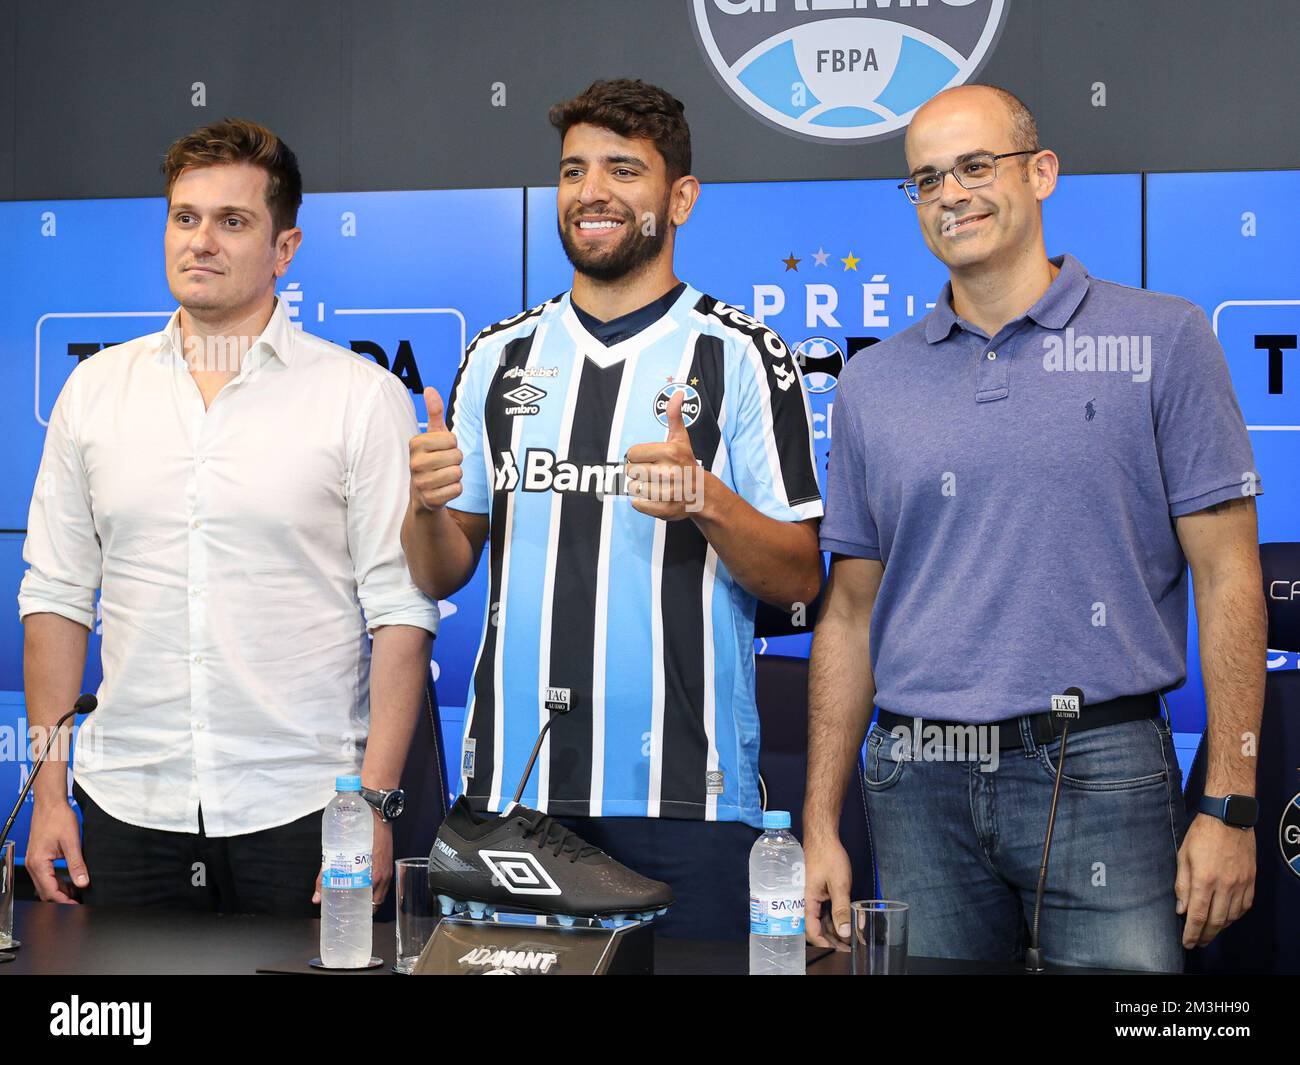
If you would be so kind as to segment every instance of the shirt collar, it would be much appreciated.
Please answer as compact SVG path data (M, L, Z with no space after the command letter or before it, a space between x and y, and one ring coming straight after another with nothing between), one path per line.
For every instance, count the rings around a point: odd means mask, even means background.
M570 298L570 304L575 314L586 330L594 337L604 343L607 347L636 335L668 313L687 287L685 282L679 282L672 289L657 299L642 307L610 320L603 322L584 310Z
M1089 282L1089 275L1081 263L1068 253L1050 260L1060 271L1038 301L1024 314L1046 329L1061 329L1065 327L1087 293ZM947 338L954 327L963 324L952 308L952 288L950 282L945 284L933 310L926 318L925 336L928 343L936 343Z
M259 365L269 357L276 357L287 367L292 364L294 331L285 303L277 296L272 315L263 331L249 347L249 355L253 355L254 365ZM158 360L165 365L177 364L185 365L180 323L180 309L178 308L158 335Z

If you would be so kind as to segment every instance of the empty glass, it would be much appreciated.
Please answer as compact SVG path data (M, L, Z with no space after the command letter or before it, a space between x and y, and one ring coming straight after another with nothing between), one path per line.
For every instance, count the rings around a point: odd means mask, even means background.
M427 857L398 859L395 863L396 919L396 935L397 947L394 971L409 975L420 956L438 921L438 910L436 901L430 892L428 880L429 862Z
M15 845L13 841L6 841L0 849L0 950L8 950L20 945L13 938L14 872L15 852Z
M852 951L853 973L857 975L905 974L908 949L908 906L904 903L886 900L867 900L852 902Z

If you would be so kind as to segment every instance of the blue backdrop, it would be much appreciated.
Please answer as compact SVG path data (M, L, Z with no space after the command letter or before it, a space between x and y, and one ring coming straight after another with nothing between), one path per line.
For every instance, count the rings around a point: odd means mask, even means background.
M302 327L386 364L410 387L419 418L425 417L421 388L431 383L446 395L465 341L480 328L570 287L571 271L556 237L554 189L522 189L310 195L301 210L304 244L281 288ZM163 200L151 199L0 204L0 418L7 432L0 454L0 582L10 607L0 612L0 803L16 795L23 779L21 637L14 598L22 572L22 533L50 406L75 362L102 346L157 329L173 308L162 266ZM836 361L922 317L942 287L945 272L924 247L912 209L891 181L711 184L679 241L678 272L697 286L764 319L804 356L822 469L833 432ZM1197 301L1215 321L1251 433L1266 491L1260 502L1261 539L1300 539L1300 493L1294 472L1300 451L1300 354L1258 347L1257 337L1293 338L1300 330L1300 267L1284 212L1300 189L1300 172L1148 176L1146 180L1147 285ZM1094 275L1139 286L1142 282L1143 178L1135 175L1066 176L1045 209L1048 254L1071 251ZM482 572L446 604L433 664L450 731L456 731L483 622L485 582ZM1188 684L1170 697L1177 731L1197 734L1204 724L1203 691L1192 629ZM807 654L808 636L761 641L758 651ZM83 688L93 691L99 681L98 644L93 637ZM1297 655L1273 654L1269 668L1297 668ZM26 813L17 832L20 856L25 848Z
M1300 350L1294 349L1300 329L1300 268L1291 209L1300 191L1300 171L1150 175L1147 180L1147 287L1178 294L1198 303L1209 316L1223 348L1247 425L1265 491L1258 501L1260 541L1300 541ZM1204 694L1199 662L1190 661L1188 683L1176 694L1184 728L1198 731L1204 728ZM1300 666L1300 655L1273 651L1269 657L1269 669L1294 669ZM1256 345L1271 335L1294 347L1273 352ZM1195 614L1189 641L1195 647Z
M308 195L300 213L304 242L280 288L301 327L385 364L409 385L421 419L425 417L422 388L428 384L447 392L466 341L480 326L521 310L523 286L523 193L521 189ZM7 387L0 391L0 415L7 434L0 456L0 529L24 530L48 414L75 362L103 346L159 329L174 308L164 277L162 242L166 203L161 199L0 204L0 370ZM433 671L450 703L462 702L479 636L487 579L481 574L442 607L443 623L434 651ZM0 582L8 606L0 612L0 692L21 692L21 638L15 599L23 570L21 531L0 533ZM5 737L24 735L23 702L17 694L0 700L0 806L12 803L28 770L19 743L5 747ZM97 634L92 636L83 690L95 691L101 677ZM20 857L25 850L27 810L14 829Z
M794 351L830 359L828 363L804 361L819 469L824 475L834 424L835 378L817 366L835 366L868 339L880 339L902 330L926 314L946 282L947 272L923 243L913 208L892 180L850 182L765 183L705 186L692 218L678 235L678 274L707 293L748 311L774 328ZM1065 177L1044 213L1049 255L1069 250L1095 275L1138 286L1141 280L1141 177L1135 174ZM528 191L528 302L533 305L570 286L571 272L556 232L555 190L535 188ZM759 652L807 655L810 634L758 641Z

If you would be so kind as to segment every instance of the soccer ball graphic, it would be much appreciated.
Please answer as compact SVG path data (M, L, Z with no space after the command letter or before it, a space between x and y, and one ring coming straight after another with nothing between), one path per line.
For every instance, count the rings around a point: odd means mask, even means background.
M845 362L841 349L833 340L823 337L810 337L796 345L793 354L802 371L805 390L812 394L823 394L836 388L838 376Z

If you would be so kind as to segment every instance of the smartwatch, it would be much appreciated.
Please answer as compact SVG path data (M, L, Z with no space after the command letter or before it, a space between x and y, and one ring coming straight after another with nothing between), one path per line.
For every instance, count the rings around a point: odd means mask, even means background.
M1259 812L1259 804L1256 798L1243 795L1231 794L1223 797L1203 795L1199 802L1198 811L1222 820L1227 825L1244 829L1252 828L1257 823Z
M368 788L363 786L360 790L362 796L380 815L383 822L387 823L393 821L403 813L405 802L405 795L403 790L399 788L390 790Z

